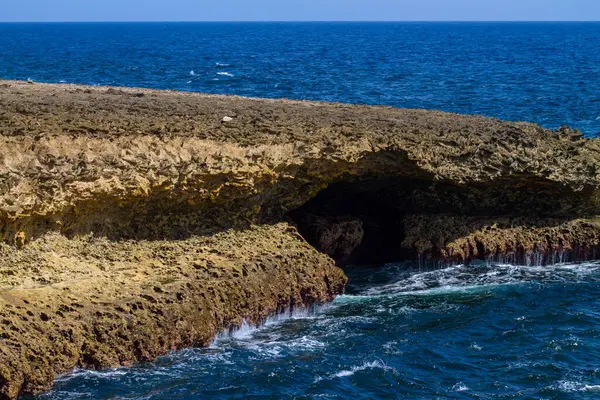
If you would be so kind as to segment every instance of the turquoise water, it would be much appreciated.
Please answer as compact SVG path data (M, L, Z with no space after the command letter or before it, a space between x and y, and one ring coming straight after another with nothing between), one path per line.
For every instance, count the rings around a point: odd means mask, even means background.
M505 119L537 122L552 129L565 124L581 129L586 135L596 135L600 130L600 23L148 23L122 24L0 24L0 78L31 79L37 81L149 87L264 97L279 97L375 104L481 114Z
M350 283L347 293L325 307L274 318L261 328L243 327L238 331L218 337L211 348L179 351L148 364L102 372L78 371L59 380L54 390L38 399L204 399L208 398L239 399L399 399L600 399L600 263L583 263L542 267L499 265L469 267L457 266L423 272L406 264L388 265L377 269L349 268Z
M420 270L409 264L388 265L373 269L349 268L349 291L330 305L273 318L260 328L245 326L235 332L221 335L210 348L179 351L153 362L128 368L99 372L79 370L58 379L55 389L37 399L204 399L208 398L335 399L600 399L600 264L586 263L543 267L499 265ZM489 23L267 23L157 24L0 24L0 78L102 85L137 86L265 97L281 97L414 107L480 114L506 119L534 121L551 128L566 124L581 129L588 137L600 133L600 23Z

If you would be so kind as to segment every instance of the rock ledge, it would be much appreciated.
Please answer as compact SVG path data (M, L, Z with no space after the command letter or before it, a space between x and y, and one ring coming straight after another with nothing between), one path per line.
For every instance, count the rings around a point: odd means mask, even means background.
M245 319L256 324L272 313L327 301L343 291L346 279L338 264L369 264L415 258L451 262L507 258L520 263L596 258L600 244L599 141L583 139L579 133L565 127L553 132L532 124L430 111L282 100L257 99L151 90L0 81L0 352L0 399L48 389L56 375L76 367L105 368L150 359L176 348L207 345L218 331L240 324Z

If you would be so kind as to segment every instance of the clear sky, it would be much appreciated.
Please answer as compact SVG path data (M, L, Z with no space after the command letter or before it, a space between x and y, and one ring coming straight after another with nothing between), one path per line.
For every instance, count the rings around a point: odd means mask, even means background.
M446 20L455 21L524 20L528 21L551 20L600 20L600 0L0 0L0 21L291 21L334 21L364 20L377 21L392 20L435 21Z

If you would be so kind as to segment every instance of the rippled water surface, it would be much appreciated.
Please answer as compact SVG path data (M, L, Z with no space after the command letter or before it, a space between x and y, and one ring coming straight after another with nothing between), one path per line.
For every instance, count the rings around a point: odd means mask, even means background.
M552 128L565 124L578 128L588 135L596 135L600 130L600 23L172 23L122 24L0 24L0 78L31 79L38 81L150 87L265 97L280 97L389 105L414 108L439 109L462 113L476 113L511 120L533 121Z
M459 266L421 272L407 264L387 265L377 269L349 268L351 283L347 293L323 308L273 319L258 329L245 327L231 335L218 338L211 348L176 352L153 363L103 372L80 371L59 380L54 390L38 399L203 399L207 398L360 399L600 399L600 263L585 263L537 267L501 265Z
M326 307L276 318L260 328L243 327L240 331L218 338L211 348L178 351L153 363L103 372L79 371L59 379L54 390L38 399L203 399L207 398L338 399L600 399L600 265L587 263L545 267L487 266L459 266L427 271L406 265L390 265L375 269L349 269L350 283L347 294ZM566 123L594 137L600 130L600 24L552 23L537 24L307 23L236 23L184 24L0 24L0 77L41 81L162 88L263 97L280 97L390 105L483 114L504 119L534 121L553 129Z

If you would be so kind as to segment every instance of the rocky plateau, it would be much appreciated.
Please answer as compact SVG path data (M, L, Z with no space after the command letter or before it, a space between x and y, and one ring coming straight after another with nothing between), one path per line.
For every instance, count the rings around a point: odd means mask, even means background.
M526 122L507 122L485 117L387 107L249 98L129 88L95 87L0 81L0 398L15 399L21 394L49 390L55 377L76 368L108 368L149 360L178 348L209 345L217 333L240 325L244 320L257 325L273 314L330 301L344 290L346 278L341 267L351 264L371 265L404 260L427 262L462 263L503 261L542 264L600 258L600 143L566 127L552 131Z

